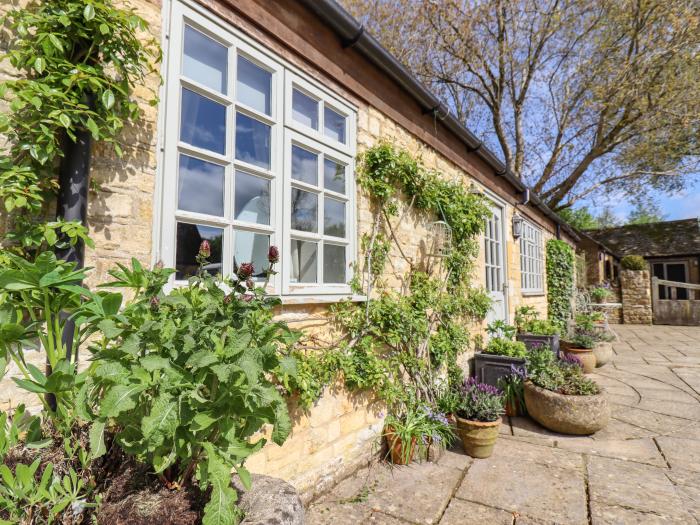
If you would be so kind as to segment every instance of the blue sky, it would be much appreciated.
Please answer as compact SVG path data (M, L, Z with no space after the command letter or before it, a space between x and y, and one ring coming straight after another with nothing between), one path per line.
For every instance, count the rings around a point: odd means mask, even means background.
M670 195L662 193L655 193L652 198L660 207L665 215L665 220L672 220L694 218L700 216L700 181L696 181L694 185L688 187L686 190ZM634 206L629 196L616 194L613 194L608 197L596 197L592 199L584 201L583 205L587 205L592 212L605 206L610 206L614 212L621 220L626 218L627 215Z

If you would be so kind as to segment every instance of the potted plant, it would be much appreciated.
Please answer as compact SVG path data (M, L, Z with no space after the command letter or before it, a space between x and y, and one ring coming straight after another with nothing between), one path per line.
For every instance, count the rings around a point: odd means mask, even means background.
M515 319L517 330L517 334L516 339L523 342L530 349L535 346L548 346L555 355L559 356L560 346L560 336L561 330L557 323L550 320L545 320L539 319L539 313L533 306L524 306L517 309Z
M604 319L603 314L599 312L588 313L578 314L575 319L575 330L577 334L584 335L592 338L595 344L592 350L596 360L596 367L604 366L613 356L612 343L616 337L603 325L601 328L601 323Z
M597 303L603 303L611 296L611 292L608 288L601 286L597 286L590 289L589 293L592 299Z
M523 342L513 340L516 331L515 327L508 325L501 320L490 323L486 330L491 337L486 347L480 352L475 353L474 360L474 374L480 383L484 383L496 387L500 378L511 373L511 366L521 367L525 365L525 358L527 354L527 348Z
M524 398L528 414L536 421L547 429L564 434L583 435L593 434L607 425L610 417L610 410L606 396L600 387L593 381L583 375L582 364L576 356L569 354L560 359L556 359L551 352L541 349L530 351L528 358L528 378L524 384Z
M593 336L582 333L577 333L567 341L563 341L562 346L564 354L568 355L572 355L578 358L582 363L584 373L592 373L596 367L596 358L593 350L596 345L596 341Z
M505 414L512 417L522 415L526 413L526 409L524 401L524 394L523 385L527 375L525 367L519 367L511 366L511 374L503 376L499 379L498 385L503 393Z
M400 412L389 414L385 420L384 435L387 443L388 451L387 455L393 464L400 465L407 465L412 461L417 450L420 456L427 455L431 447L445 448L450 445L454 438L454 433L449 422L444 414L412 399L401 408Z
M495 443L497 439L501 422L501 417L504 412L502 392L496 387L478 382L475 378L468 378L460 388L461 400L457 413L457 432L461 439L465 453L472 457L479 458L487 458L492 454Z

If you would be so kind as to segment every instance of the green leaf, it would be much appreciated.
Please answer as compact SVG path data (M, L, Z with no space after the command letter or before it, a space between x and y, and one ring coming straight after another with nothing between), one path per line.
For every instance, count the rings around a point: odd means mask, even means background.
M173 438L178 425L178 416L177 403L171 399L169 395L162 395L154 401L149 415L143 418L141 425L141 429L144 436L147 440L150 447L156 448L162 445L165 441Z
M193 423L191 426L192 430L197 431L205 430L215 423L219 419L213 417L209 414L205 412L199 412L193 419Z
M87 21L91 21L95 16L95 10L92 4L87 4L84 9L83 14L85 20Z
M25 390L33 393L42 394L48 393L47 389L43 386L35 382L29 380L12 377L13 381L21 388Z
M101 99L103 104L105 108L109 110L110 109L114 106L115 102L115 98L114 93L110 90L106 90L102 95Z
M276 444L280 446L284 443L291 432L292 428L292 424L285 401L275 406L275 417L276 419L271 437Z
M150 372L160 369L165 369L171 367L170 361L166 358L156 355L148 355L140 360L140 364L142 367Z
M213 364L214 363L218 362L218 357L210 351L206 350L202 350L192 355L187 361L185 367L191 368L195 371Z
M90 449L92 459L100 457L106 453L106 446L104 440L104 438L107 426L106 420L96 420L91 426L89 433Z
M86 122L86 126L91 133L93 137L96 141L100 139L100 132L98 127L94 120L90 117L89 117Z
M250 490L252 484L251 475L249 471L243 466L236 466L236 471L243 485L246 490Z
M62 112L59 116L59 120L61 123L65 128L69 128L70 127L72 123L70 118L67 114L63 113Z
M45 69L46 65L46 60L42 57L37 57L35 61L33 66L36 72L40 74L42 74Z
M107 339L115 339L124 331L118 327L114 321L110 319L104 319L98 323L98 327L102 332Z
M110 30L109 26L105 23L101 23L99 27L100 32L102 35L106 35L109 34Z
M146 388L144 385L116 385L107 392L104 397L100 409L100 416L105 418L116 417L120 414L133 409L136 405L136 395Z

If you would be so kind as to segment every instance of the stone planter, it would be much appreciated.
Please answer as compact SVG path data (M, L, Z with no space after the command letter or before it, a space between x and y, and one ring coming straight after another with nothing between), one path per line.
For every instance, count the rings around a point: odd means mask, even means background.
M556 357L559 357L560 347L560 342L559 335L542 335L522 333L517 335L516 339L523 342L529 350L537 346L547 346L552 350Z
M483 459L491 456L496 441L499 433L499 429L501 422L501 418L493 422L482 422L469 420L457 417L457 433L460 437L462 441L464 452L471 457Z
M608 363L612 358L613 354L612 343L608 342L600 342L596 344L593 350L596 360L596 367L600 367Z
M564 395L541 388L529 381L524 384L524 394L526 407L529 415L540 424L549 430L563 434L582 435L590 435L600 430L606 426L610 417L610 410L605 393L602 390L599 394L586 396Z
M593 372L596 367L596 357L592 349L579 348L573 347L570 343L562 342L562 349L565 354L575 356L582 362L584 373L588 374Z
M525 364L525 359L521 358L516 358L484 353L476 353L474 357L474 375L480 383L484 383L496 387L498 386L498 378L512 374L511 365L522 368Z

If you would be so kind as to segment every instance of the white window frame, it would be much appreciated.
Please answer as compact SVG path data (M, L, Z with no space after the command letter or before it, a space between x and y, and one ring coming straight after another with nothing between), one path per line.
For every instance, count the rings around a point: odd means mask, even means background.
M305 76L296 68L206 10L182 0L174 0L170 11L167 58L164 69L165 81L162 96L161 144L162 158L158 172L160 193L156 198L157 231L154 236L156 259L174 269L176 261L176 222L186 222L223 228L222 273L229 276L233 271L234 236L236 229L270 235L270 244L280 247L280 262L276 266L277 274L270 280L268 292L279 295L322 297L326 300L351 296L352 266L356 259L356 230L355 221L356 193L354 172L355 166L357 108L341 100L334 94ZM319 198L318 231L316 239L346 246L346 284L322 284L323 266L323 251L320 243L317 256L317 283L300 285L290 283L291 263L291 234L300 239L300 234L291 232L291 185L291 159L291 140L303 143L306 147L347 165L346 180L346 237L343 241L323 235L322 211L323 199ZM218 217L178 210L178 167L181 152L225 166L224 195L224 217ZM179 141L180 128L181 90L183 86L226 106L226 146L224 155L194 147ZM189 25L228 48L226 96L187 78L182 73L185 25ZM270 226L242 222L234 219L234 180L236 169L270 180ZM237 110L271 126L270 147L270 171L235 159L235 117ZM272 73L271 115L265 115L236 101L236 62L239 54ZM319 131L314 130L293 121L291 109L291 88L296 85L319 101ZM346 117L345 145L323 135L323 110L324 104ZM176 286L184 283L173 276L170 283ZM323 195L323 178L318 183Z
M522 234L520 238L521 289L522 294L540 295L544 293L544 265L543 242L543 234L542 230L527 220L523 220Z

